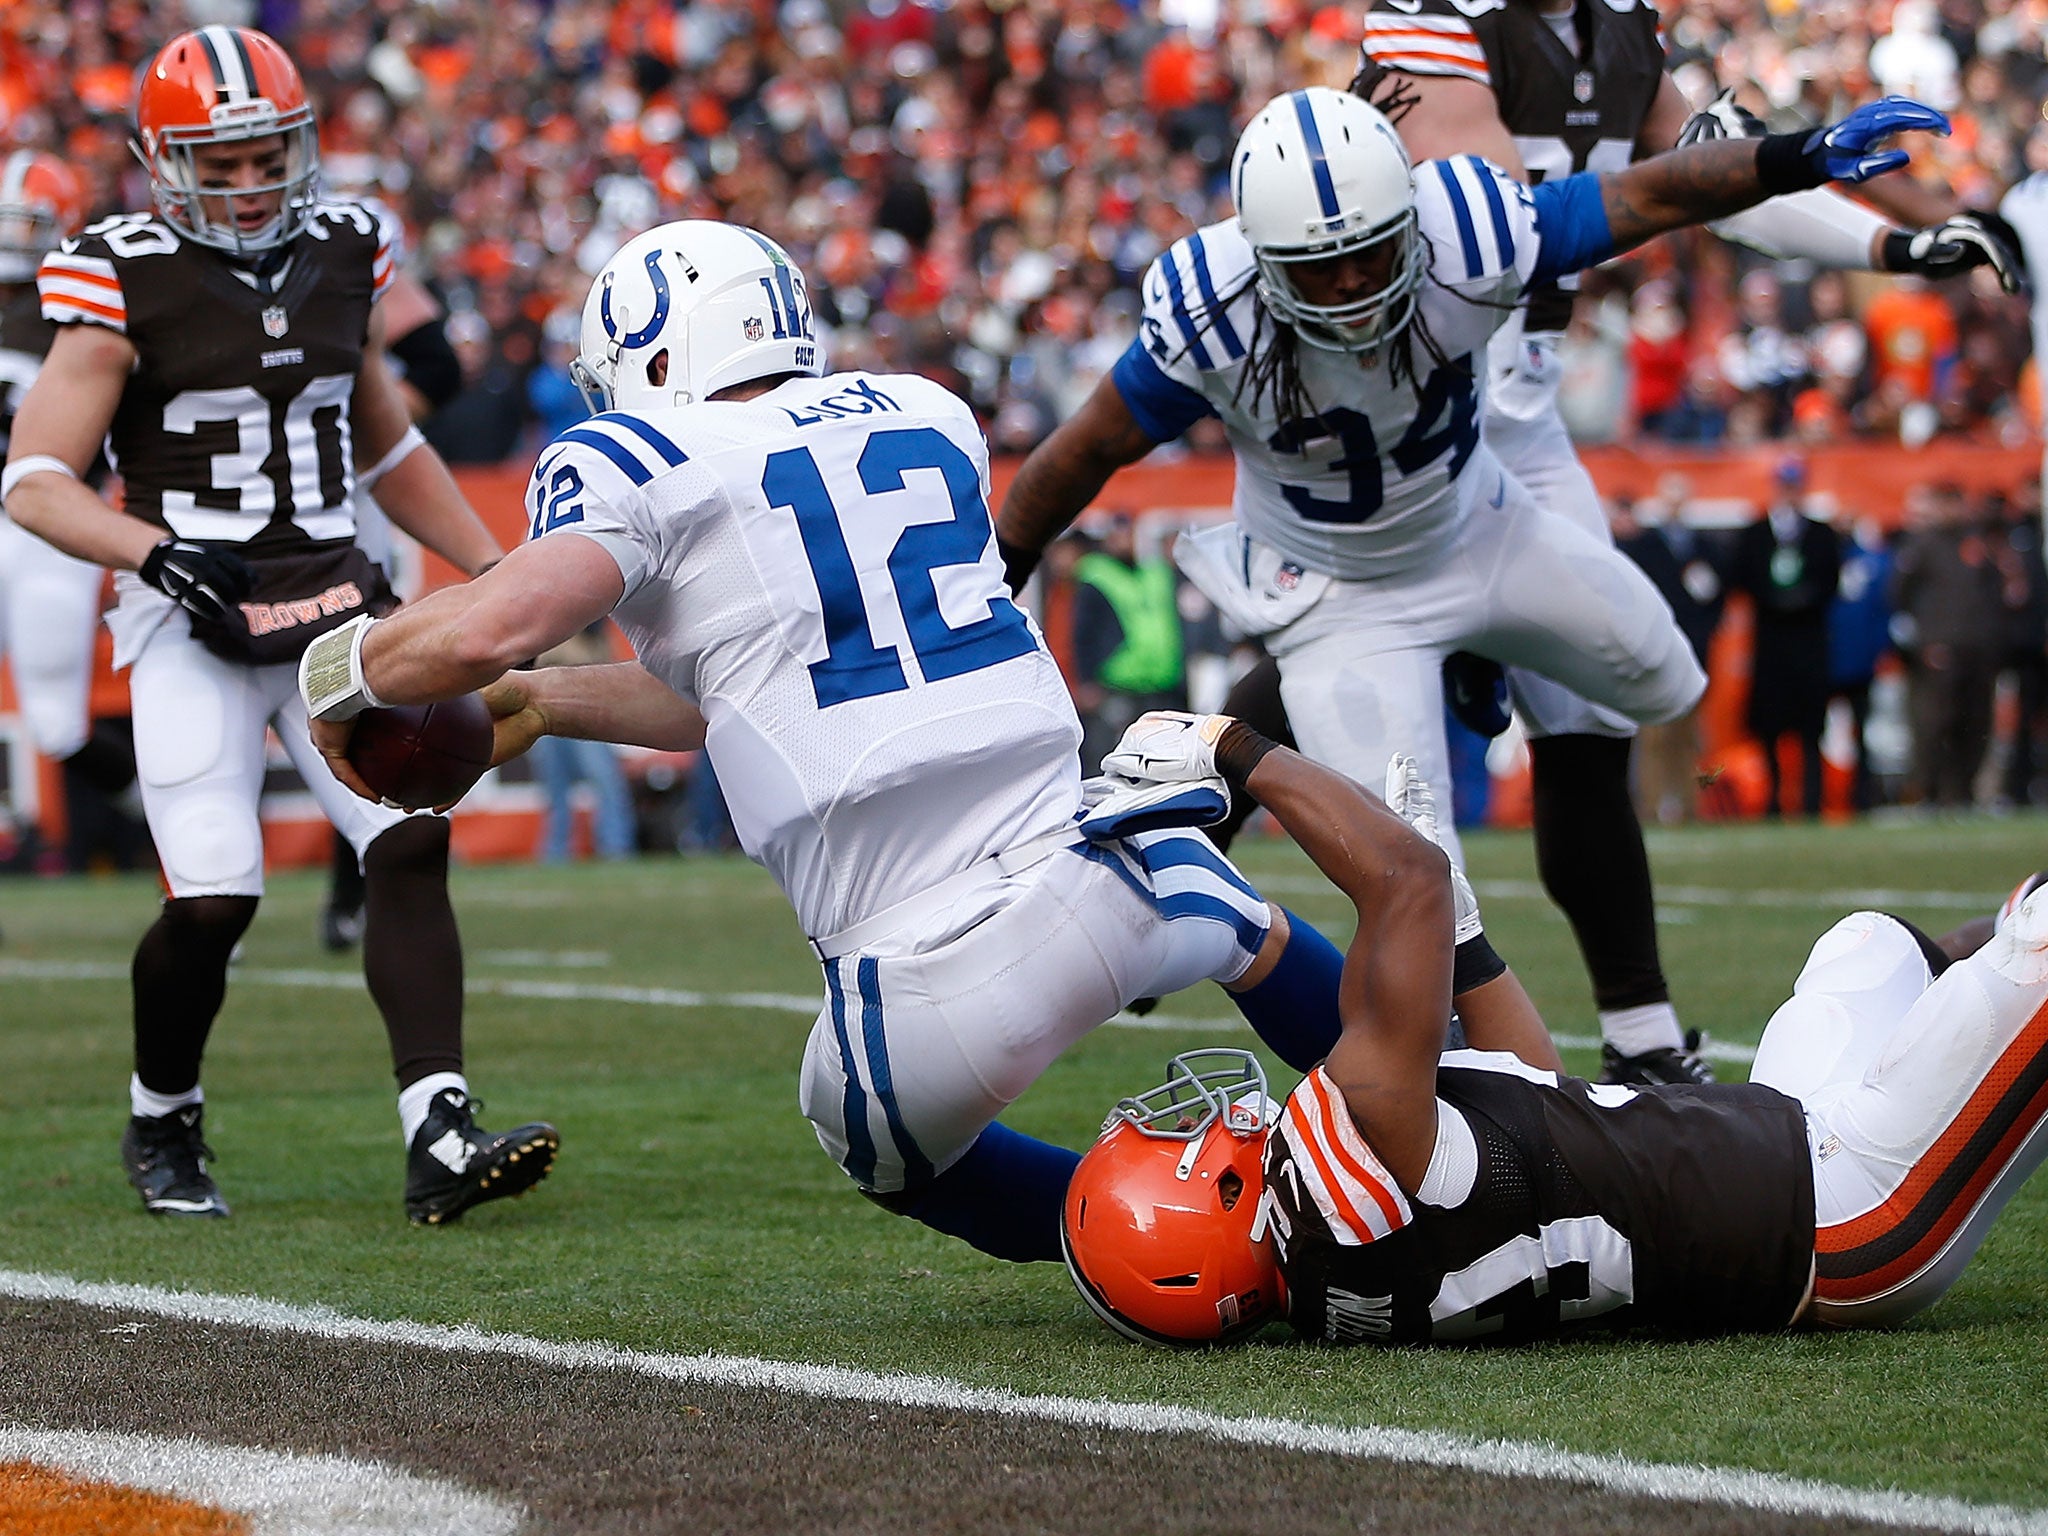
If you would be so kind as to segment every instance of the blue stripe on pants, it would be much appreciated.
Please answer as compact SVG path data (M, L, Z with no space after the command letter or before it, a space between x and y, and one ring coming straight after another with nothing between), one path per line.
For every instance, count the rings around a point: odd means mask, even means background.
M858 963L857 980L862 1002L862 1023L863 1041L875 1094L882 1106L890 1133L903 1163L905 1185L911 1188L932 1179L934 1170L905 1128L894 1092L878 982L878 961L864 957ZM874 1166L870 1157L870 1179Z
M861 1086L847 1029L844 991L837 960L825 965L834 1031L845 1079L842 1116L848 1147L845 1164L847 1172L861 1188L871 1188L874 1183L876 1156L866 1119L866 1095Z

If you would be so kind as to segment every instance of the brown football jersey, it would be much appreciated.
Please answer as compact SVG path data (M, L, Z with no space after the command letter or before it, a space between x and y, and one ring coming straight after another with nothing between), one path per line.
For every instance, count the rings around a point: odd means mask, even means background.
M1644 1326L1676 1334L1713 1334L1787 1327L1805 1294L1815 1256L1813 1178L1802 1107L1784 1094L1754 1083L1623 1088L1556 1078L1494 1053L1447 1054L1437 1076L1436 1096L1461 1114L1472 1135L1469 1188L1438 1205L1399 1189L1355 1128L1333 1084L1319 1070L1296 1089L1267 1145L1265 1171L1293 1324L1307 1336L1338 1344L1533 1339L1592 1328Z
M1532 182L1584 171L1613 171L1627 166L1662 81L1666 61L1656 10L1641 0L1580 0L1572 14L1568 44L1529 0L1373 0L1362 50L1374 62L1406 74L1470 79L1492 89L1501 121L1514 140ZM1570 318L1570 293L1548 288L1530 296L1528 330L1561 331Z
M126 510L183 538L265 547L352 537L353 450L349 410L373 304L391 279L391 239L370 212L351 203L322 204L268 276L186 238L154 216L122 216L97 222L45 260L37 277L43 317L56 324L98 324L125 334L140 355L109 430L109 450L124 481Z
M0 457L4 457L10 440L13 420L21 400L40 369L57 328L41 316L38 295L32 286L25 284L12 291L0 309Z

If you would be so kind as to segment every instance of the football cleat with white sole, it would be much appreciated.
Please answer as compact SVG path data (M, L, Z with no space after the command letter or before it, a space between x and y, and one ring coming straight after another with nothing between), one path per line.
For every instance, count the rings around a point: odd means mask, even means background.
M207 1161L214 1155L202 1135L203 1106L194 1104L160 1117L131 1116L120 1148L130 1184L140 1193L145 1210L156 1215L226 1218L231 1212L207 1170Z
M451 1087L435 1095L408 1151L405 1205L409 1220L420 1225L447 1225L478 1203L524 1193L546 1176L559 1147L559 1133L548 1123L532 1123L504 1133L491 1133L476 1125L474 1115L482 1103Z
M2003 933L2010 927L2014 917L2023 902L2045 883L2048 883L2048 871L2036 871L2026 877L2013 889L1999 909L1994 920L1994 932Z

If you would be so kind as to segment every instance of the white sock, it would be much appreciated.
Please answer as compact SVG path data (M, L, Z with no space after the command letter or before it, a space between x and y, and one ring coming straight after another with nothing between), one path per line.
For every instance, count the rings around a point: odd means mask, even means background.
M183 1094L169 1095L160 1094L146 1088L141 1082L138 1075L131 1074L130 1093L132 1114L140 1117L161 1118L191 1105L203 1103L203 1091L198 1085Z
M404 1142L409 1147L427 1116L431 1102L439 1093L452 1088L468 1096L468 1086L464 1074L452 1072L434 1073L413 1083L399 1093L398 1108Z
M1638 1055L1660 1048L1683 1049L1683 1036L1674 1007L1667 1001L1627 1009L1599 1012L1599 1021L1603 1039L1623 1055Z

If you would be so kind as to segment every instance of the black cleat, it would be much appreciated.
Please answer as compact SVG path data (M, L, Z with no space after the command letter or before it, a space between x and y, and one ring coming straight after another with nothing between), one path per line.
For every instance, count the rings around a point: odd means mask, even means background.
M1705 1085L1716 1081L1712 1068L1700 1053L1702 1038L1699 1030L1685 1031L1683 1048L1662 1047L1634 1055L1622 1055L1613 1045L1603 1043L1600 1082L1609 1084L1646 1085Z
M1512 719L1509 691L1503 667L1497 662L1474 653L1459 651L1446 656L1441 667L1441 684L1444 701L1454 718L1469 730L1489 739L1505 733Z
M413 1224L442 1225L458 1219L468 1208L485 1201L522 1194L547 1175L559 1145L559 1134L551 1124L533 1123L502 1133L490 1133L475 1125L474 1112L483 1106L452 1087L436 1094L408 1152L405 1207Z
M354 948L361 942L364 930L364 917L360 907L351 910L332 905L322 907L318 924L319 938L324 948L329 952L342 953Z
M161 1117L131 1116L120 1148L130 1184L140 1192L145 1210L153 1214L224 1218L231 1212L207 1171L207 1160L214 1155L201 1136L203 1107L195 1104Z

